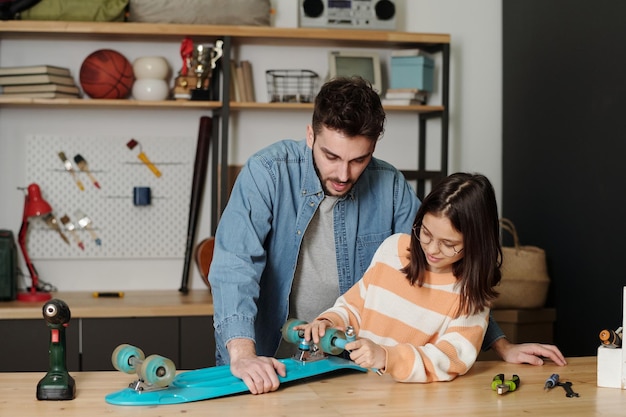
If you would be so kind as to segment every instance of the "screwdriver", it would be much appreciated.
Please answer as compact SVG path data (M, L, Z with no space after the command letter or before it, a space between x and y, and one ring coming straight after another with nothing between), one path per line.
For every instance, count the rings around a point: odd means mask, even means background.
M550 389L554 387L558 384L559 380L559 375L557 374L552 374L546 381L544 386L544 390L546 390Z

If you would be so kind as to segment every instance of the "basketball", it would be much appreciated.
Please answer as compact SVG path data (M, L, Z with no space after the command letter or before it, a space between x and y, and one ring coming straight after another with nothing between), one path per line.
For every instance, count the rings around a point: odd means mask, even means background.
M116 51L108 49L102 49L94 52L88 56L83 62L80 69L79 79L84 92L92 98L99 99L121 99L125 98L129 95L134 81L134 77L132 65L123 55Z

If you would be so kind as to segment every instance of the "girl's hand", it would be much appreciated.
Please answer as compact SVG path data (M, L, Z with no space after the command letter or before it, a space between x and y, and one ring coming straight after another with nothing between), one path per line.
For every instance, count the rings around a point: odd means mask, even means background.
M315 319L312 323L308 323L304 325L295 326L294 329L297 330L304 330L304 337L306 341L310 342L311 340L316 344L320 343L320 338L324 336L326 329L332 327L332 323L330 320L322 318L323 319Z
M368 339L362 338L352 342L348 343L345 347L347 351L350 351L350 359L363 368L373 368L383 370L386 366L386 352L384 348Z

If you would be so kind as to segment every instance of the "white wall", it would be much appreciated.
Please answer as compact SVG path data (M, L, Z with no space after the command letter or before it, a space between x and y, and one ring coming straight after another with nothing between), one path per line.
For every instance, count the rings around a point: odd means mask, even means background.
M492 180L501 202L501 2L496 0L397 0L400 30L451 34L451 110L449 171L481 171ZM83 135L104 134L126 134L183 135L195 137L202 110L134 110L130 111L82 109L70 112L58 109L0 108L0 228L11 229L18 234L24 197L16 188L26 185L24 136L35 133ZM183 259L143 260L33 260L41 278L62 290L178 289L181 282ZM36 41L2 41L0 51L0 65L24 65L44 62L71 67L76 75L84 57L94 50L105 47L117 49L131 60L145 55L162 55L167 57L176 71L179 66L178 43L128 42L119 43L78 41L64 43L62 48L56 42ZM232 126L231 163L243 163L248 156L261 147L283 138L303 138L311 114L301 111L274 113L270 111L249 111L235 114ZM265 69L298 68L312 69L326 76L326 50L315 48L242 47L238 57L253 61L255 90L258 101L266 98ZM385 136L378 146L376 154L401 168L410 169L415 167L417 118L413 115L392 114L389 117ZM297 27L297 3L292 0L274 0L274 26ZM207 191L198 236L202 238L210 233ZM437 144L429 143L428 166L436 169L438 159ZM193 266L190 288L204 288ZM430 122L428 133L437 139L437 126ZM19 255L21 268L27 272ZM297 56L296 62L286 57Z

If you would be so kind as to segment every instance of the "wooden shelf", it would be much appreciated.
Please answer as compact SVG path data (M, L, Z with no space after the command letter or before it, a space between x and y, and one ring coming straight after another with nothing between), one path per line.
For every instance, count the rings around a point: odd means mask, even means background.
M190 291L185 295L176 290L126 291L123 298L94 298L91 292L63 292L53 293L51 297L63 300L71 309L72 318L104 318L127 317L169 317L196 316L213 316L213 308L212 297L208 289ZM0 320L9 319L43 319L42 310L43 302L8 301L0 303Z
M24 97L14 98L4 96L0 96L0 106L26 106L30 107L37 106L49 106L80 107L84 108L91 107L100 108L123 107L137 107L146 108L150 107L167 108L187 108L216 109L221 107L223 103L216 101L200 101L178 100L154 101L145 101L129 99L93 99L71 98L57 98L53 99L31 98Z
M281 45L295 44L300 45L339 45L344 47L349 45L399 47L421 44L422 46L446 44L450 44L450 34L430 34L390 31L332 29L316 28L281 28L262 26L200 25L115 22L73 22L51 21L1 21L0 31L2 38L9 38L13 35L20 38L31 37L41 39L42 35L57 37L74 37L82 35L79 39L86 39L94 37L145 37L155 40L167 38L188 36L210 38L233 37L233 43L262 44L271 44L275 42Z

